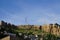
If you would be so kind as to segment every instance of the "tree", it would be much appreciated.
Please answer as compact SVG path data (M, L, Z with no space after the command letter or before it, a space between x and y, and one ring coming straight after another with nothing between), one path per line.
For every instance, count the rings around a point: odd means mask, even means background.
M39 29L42 30L42 26L40 26Z
M8 23L8 28L7 32L12 32L12 29L10 28L12 28L10 23Z
M48 34L44 36L44 40L57 40L56 36L51 34Z

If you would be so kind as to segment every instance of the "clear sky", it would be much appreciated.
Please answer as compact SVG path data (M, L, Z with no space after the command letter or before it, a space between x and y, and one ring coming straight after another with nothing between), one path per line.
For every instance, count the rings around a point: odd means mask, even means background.
M6 22L18 25L21 24L19 25L24 24L34 24L38 25L43 24L58 23L60 24L60 0L0 0L0 20L4 20ZM25 21L25 19L26 19L26 20Z

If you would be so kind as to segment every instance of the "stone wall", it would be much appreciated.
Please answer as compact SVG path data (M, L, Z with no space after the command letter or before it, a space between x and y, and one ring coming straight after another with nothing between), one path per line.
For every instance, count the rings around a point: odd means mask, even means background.
M6 36L8 37L5 37L1 39L0 40L10 40L10 36Z

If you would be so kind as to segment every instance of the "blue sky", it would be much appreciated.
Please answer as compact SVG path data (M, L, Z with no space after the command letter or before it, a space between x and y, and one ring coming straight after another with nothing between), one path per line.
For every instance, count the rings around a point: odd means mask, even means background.
M4 20L6 22L11 23L16 25L27 24L34 24L38 25L43 24L58 23L60 24L60 0L0 0L0 20ZM25 20L26 18L27 22Z

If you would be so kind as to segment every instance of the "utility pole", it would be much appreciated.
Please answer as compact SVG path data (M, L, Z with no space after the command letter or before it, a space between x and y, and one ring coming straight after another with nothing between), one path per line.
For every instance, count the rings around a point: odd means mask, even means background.
M27 17L25 17L25 21L27 29L26 27L26 34L28 31L28 26L29 28Z
M26 26L28 23L27 18L26 16L25 20Z

